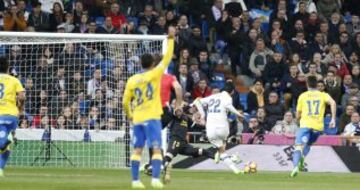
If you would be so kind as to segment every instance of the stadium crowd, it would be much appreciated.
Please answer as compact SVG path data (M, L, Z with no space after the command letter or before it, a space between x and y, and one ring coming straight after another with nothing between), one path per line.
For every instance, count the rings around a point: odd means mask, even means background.
M360 135L359 117L360 81L360 68L359 64L360 48L360 9L353 5L358 1L351 0L244 0L244 4L237 0L224 1L220 0L46 0L0 0L0 26L3 31L118 34L160 35L165 34L167 26L173 25L177 27L175 55L168 71L176 76L183 89L185 101L189 102L198 97L205 97L218 92L227 81L233 81L236 86L236 92L233 96L233 105L247 116L244 120L230 116L229 120L233 126L232 134L254 133L294 134L297 128L294 115L297 97L306 90L306 77L312 75L318 77L318 89L329 93L338 102L338 122L336 130L324 130L329 134ZM82 46L69 43L65 45L42 46L16 45L9 47L1 46L0 53L9 55L12 66L12 72L22 80L26 89L28 98L25 113L21 118L20 128L43 128L52 127L70 129L111 129L122 130L125 125L125 119L120 103L127 76L136 72L127 68L128 61L115 61L106 55L104 46L96 45L85 50ZM103 59L101 63L97 65L96 59ZM203 128L193 128L192 131L199 131Z

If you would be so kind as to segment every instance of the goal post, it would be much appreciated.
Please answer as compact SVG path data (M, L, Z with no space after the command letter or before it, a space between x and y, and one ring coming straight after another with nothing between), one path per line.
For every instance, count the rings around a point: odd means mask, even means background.
M116 168L129 166L131 134L131 129L127 120L121 104L125 85L128 78L141 70L140 57L143 53L162 54L166 49L166 36L158 35L120 35L53 33L38 33L0 32L0 55L9 58L11 74L18 77L26 89L27 99L25 105L25 112L20 115L19 126L16 134L17 144L13 149L9 165L16 166L84 167L93 168Z

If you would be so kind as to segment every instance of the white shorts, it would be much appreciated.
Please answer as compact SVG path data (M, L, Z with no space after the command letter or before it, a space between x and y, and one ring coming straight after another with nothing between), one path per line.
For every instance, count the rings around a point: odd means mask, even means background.
M227 127L207 127L206 133L208 138L209 142L218 148L222 147L226 145L226 141L229 134L229 128Z

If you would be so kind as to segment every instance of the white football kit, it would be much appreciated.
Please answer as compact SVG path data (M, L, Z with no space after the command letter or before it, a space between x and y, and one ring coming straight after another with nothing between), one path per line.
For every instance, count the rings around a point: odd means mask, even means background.
M237 110L233 107L232 102L232 97L225 90L223 92L216 94L210 96L202 99L200 99L201 106L197 105L198 109L199 109L200 113L204 114L203 108L207 106L206 115L206 133L209 141L218 148L224 146L226 141L229 134L228 112L237 113Z

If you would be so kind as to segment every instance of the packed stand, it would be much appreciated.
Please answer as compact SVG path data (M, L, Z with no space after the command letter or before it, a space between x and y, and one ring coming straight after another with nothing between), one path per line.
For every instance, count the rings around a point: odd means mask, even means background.
M229 116L229 121L235 126L232 135L237 136L242 133L266 133L294 135L297 127L294 117L296 101L300 94L306 90L306 77L312 75L317 77L319 90L328 92L338 103L338 122L336 130L325 129L326 134L336 134L355 135L360 134L358 114L360 110L359 102L360 68L359 64L360 48L360 10L353 6L358 1L352 0L341 1L337 0L246 0L242 3L236 0L192 0L131 0L127 1L119 0L96 1L50 0L33 1L17 0L0 0L0 27L5 31L118 34L165 35L167 26L174 25L178 28L175 55L169 71L176 76L183 89L184 98L187 102L219 92L226 81L233 81L237 90L233 97L235 107L246 114L245 120ZM33 63L35 76L22 76L21 71L17 71L28 92L28 106L27 115L21 122L21 127L31 127L42 128L48 125L60 128L83 128L91 124L92 128L106 129L110 128L121 129L123 121L107 116L108 112L122 112L119 103L125 80L123 73L124 68L115 66L109 79L103 78L102 69L92 69L90 75L84 76L81 70L86 70L89 64L77 47L67 47L61 50L43 48L39 63ZM1 52L11 54L11 61L14 68L25 63L21 56L27 48L15 46ZM63 76L67 69L67 61L72 55L83 61L73 76ZM38 80L49 80L40 84L47 84L58 89L56 93L48 94L46 86L37 86ZM44 72L49 61L62 62L60 67ZM49 112L56 113L56 118L46 117ZM116 87L108 88L108 84L116 84ZM105 106L100 102L109 98ZM203 131L200 127L191 131ZM67 83L70 78L75 82ZM324 122L329 122L327 116ZM45 72L50 76L44 77ZM102 117L99 113L106 113Z

